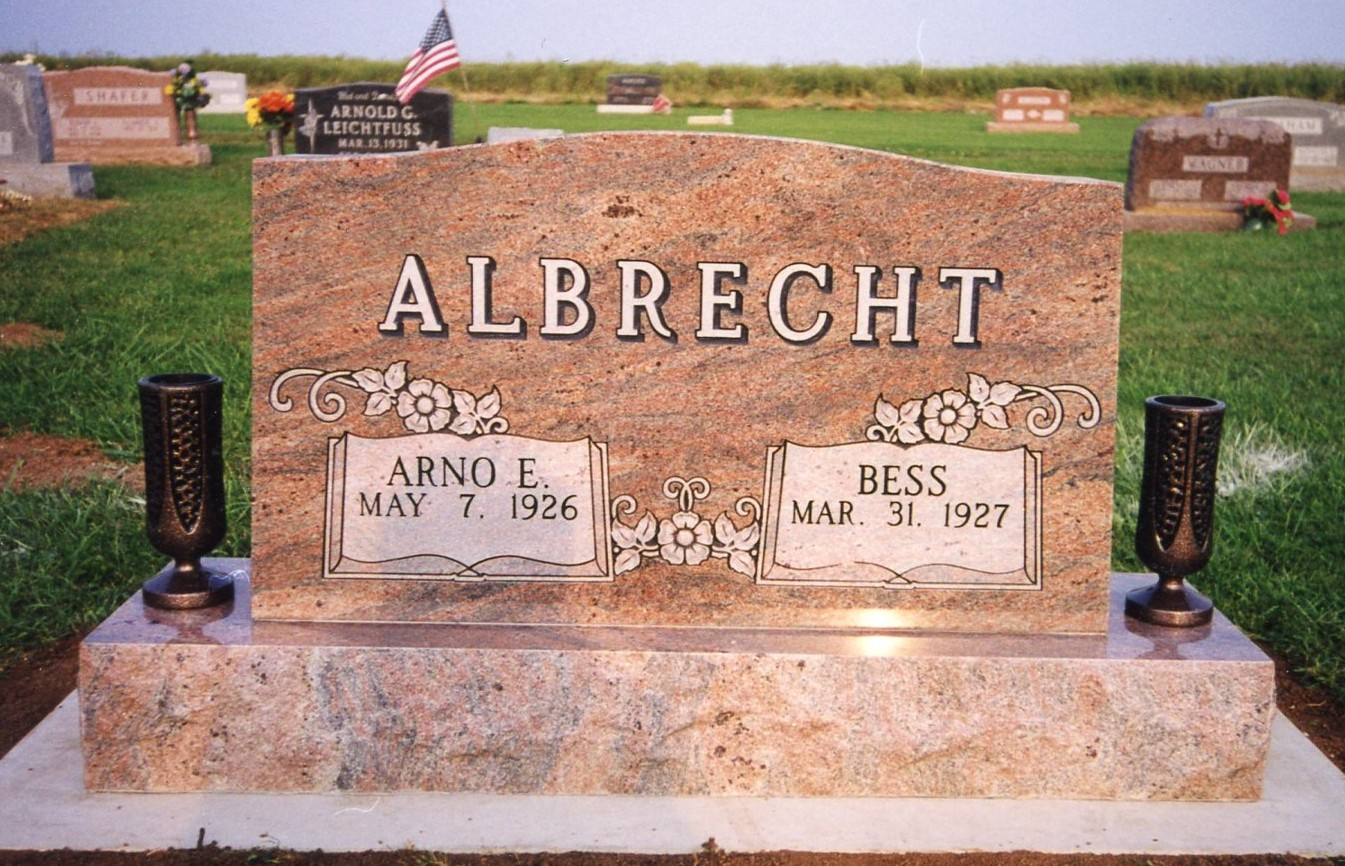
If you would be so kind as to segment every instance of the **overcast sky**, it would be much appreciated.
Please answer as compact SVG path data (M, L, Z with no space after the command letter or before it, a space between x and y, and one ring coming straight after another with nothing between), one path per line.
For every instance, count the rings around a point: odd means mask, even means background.
M916 64L945 67L1014 63L1055 64L1138 60L1205 63L1345 62L1345 0L522 0L451 0L449 12L465 63L508 60L739 63L757 65L775 63ZM139 56L189 56L201 52L273 54L326 54L379 59L403 59L417 46L440 2L433 0L0 0L0 50L79 54L100 53Z

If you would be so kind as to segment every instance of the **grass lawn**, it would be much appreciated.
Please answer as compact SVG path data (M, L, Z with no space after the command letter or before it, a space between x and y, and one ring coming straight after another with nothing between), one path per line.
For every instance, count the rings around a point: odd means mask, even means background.
M1197 582L1236 623L1291 659L1296 668L1345 702L1345 539L1337 515L1345 499L1345 462L1336 443L1345 424L1344 384L1345 274L1345 194L1300 194L1294 205L1318 218L1318 230L1294 234L1130 235L1125 242L1114 563L1119 570L1142 570L1132 550L1145 396L1157 393L1192 393L1220 397L1229 405L1222 461L1215 558ZM248 466L250 313L250 160L265 153L263 142L237 117L210 115L201 124L216 161L206 169L122 167L96 169L98 195L125 201L125 207L0 248L0 322L26 322L61 331L65 339L39 348L0 352L0 427L95 439L110 458L133 463L140 449L135 381L149 372L203 368L224 376L231 530L219 554L249 553ZM72 490L20 492L0 481L0 659L95 623L129 595L163 560L143 538L143 503L112 481ZM731 132L828 140L962 165L1123 181L1136 118L1080 118L1080 135L986 135L983 114L740 109ZM457 139L470 142L495 125L557 128L572 132L612 129L687 130L685 115L717 111L680 108L670 117L600 115L590 106L463 104L456 110Z

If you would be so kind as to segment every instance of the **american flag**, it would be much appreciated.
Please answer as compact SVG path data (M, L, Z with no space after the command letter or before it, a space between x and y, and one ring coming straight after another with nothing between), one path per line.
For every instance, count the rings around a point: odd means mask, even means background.
M422 42L410 59L395 89L395 93L401 103L406 104L435 76L459 67L461 63L457 45L452 33L446 11L442 9L436 15Z

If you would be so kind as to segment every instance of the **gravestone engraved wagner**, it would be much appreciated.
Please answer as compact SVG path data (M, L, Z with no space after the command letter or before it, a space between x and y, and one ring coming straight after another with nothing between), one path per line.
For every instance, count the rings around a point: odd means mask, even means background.
M300 88L295 92L295 132L296 152L302 154L332 154L385 153L446 148L452 146L452 95L444 91L429 89L420 90L406 106L396 98L394 84L358 83L322 88Z
M870 620L950 629L1100 631L1105 617L1110 555L1111 463L1119 265L1119 190L1103 183L1011 178L823 144L687 134L579 136L401 158L394 173L381 163L284 161L255 168L255 611L260 618L839 626Z
M1168 117L1146 122L1135 131L1126 190L1127 209L1138 210L1149 208L1176 207L1237 211L1246 196L1265 196L1276 188L1288 188L1291 153L1289 137L1280 126L1266 121L1217 118Z

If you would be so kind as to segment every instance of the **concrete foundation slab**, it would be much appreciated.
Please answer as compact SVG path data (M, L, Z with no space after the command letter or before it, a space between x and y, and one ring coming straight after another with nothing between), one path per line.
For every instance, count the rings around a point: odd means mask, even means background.
M726 851L939 852L1035 850L1049 853L1345 855L1345 777L1286 718L1275 718L1262 800L1242 803L1201 803L1070 800L571 796L566 797L431 793L382 794L92 794L82 786L78 710L74 694L0 762L0 849L145 850L194 847L203 830L205 842L236 848L273 847L295 850L349 851L414 849L459 853L584 851L671 854L696 852L711 837Z

